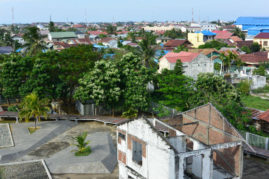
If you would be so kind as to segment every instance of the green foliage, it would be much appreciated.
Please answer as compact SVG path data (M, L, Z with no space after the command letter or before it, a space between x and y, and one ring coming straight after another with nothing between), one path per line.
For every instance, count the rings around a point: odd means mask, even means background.
M158 105L157 107L153 108L153 111L158 114L156 115L161 118L164 117L171 116L171 111L166 107L162 105Z
M106 32L109 34L115 34L117 29L117 27L116 26L112 26L110 23L106 28Z
M13 112L18 112L18 106L17 105L13 105L8 107L8 111Z
M109 107L113 109L115 105L119 102L120 94L121 96L121 91L119 86L120 82L120 75L119 71L116 66L112 61L106 61L102 60L95 63L95 66L92 71L89 72L85 74L83 78L79 80L79 82L80 86L76 89L74 97L79 100L83 101L84 102L88 100L94 100L95 104Z
M269 109L269 101L266 99L262 99L262 98L249 95L247 96L242 96L241 100L244 105L245 106L250 108L254 108L265 111Z
M247 46L244 46L240 49L243 51L247 53L247 54L251 53L251 49Z
M245 33L243 31L242 32L240 28L236 27L234 31L233 30L233 35L240 37L241 39L245 40Z
M100 38L104 38L108 36L104 34L100 34L99 36Z
M242 95L246 95L246 96L250 94L250 92L251 82L247 80L245 80L241 81L238 85L238 90Z
M221 64L217 63L214 63L214 70L219 72L221 69Z
M261 50L261 46L256 42L254 42L250 47L251 52L259 52Z
M174 39L178 38L182 38L182 39L186 38L186 33L183 33L179 28L178 30L172 29L173 30L166 31L164 34L165 37L168 37Z
M208 42L207 41L204 45L200 45L199 48L200 49L212 48L216 48L218 50L222 48L222 47L226 47L229 46L225 43L219 41L213 40Z
M174 108L179 111L183 111L189 109L192 101L191 99L194 91L193 88L193 81L189 78L183 75L183 69L182 64L180 60L177 61L177 62L174 70L166 70L168 69L163 70L161 74L159 75L158 76L158 85L159 89L157 91L159 98L158 100L159 104L169 107Z
M230 84L225 81L223 77L214 75L214 74L209 73L205 73L203 74L199 74L197 80L195 84L196 104L199 105L205 104L209 102L219 105L224 105L228 102L232 101L238 103L240 103L240 96L236 88Z
M253 71L253 74L263 76L267 75L266 74L266 66L263 64L260 65L260 66Z
M31 93L25 97L20 105L19 115L20 119L20 120L25 119L27 123L27 120L28 122L30 118L35 118L35 129L36 127L36 122L40 120L41 116L45 117L46 118L50 109L48 106L49 102L47 99L40 99L37 95L36 93Z
M24 34L23 38L25 41L24 47L26 48L26 53L31 56L35 55L41 52L46 49L46 45L44 41L42 40L42 36L41 36L39 28L36 27L36 26L26 27L26 32Z
M122 117L133 119L131 118L137 118L138 116L138 110L131 108L126 111L122 113Z
M188 48L183 45L178 46L175 50L172 50L177 53L181 52L182 51L188 51Z
M149 62L152 61L155 54L155 49L151 47L153 46L151 45L156 45L156 36L154 35L150 32L144 32L142 41L138 43L140 44L139 45L141 50L141 56L143 60L144 65L148 67L151 63Z
M151 71L142 65L141 59L131 53L130 53L123 56L120 60L116 61L104 61L96 62L95 67L81 79L79 81L80 86L76 89L74 97L79 100L85 101L92 100L98 105L106 106L114 111L114 107L115 108L123 109L125 111L131 108L140 112L147 110L149 103L149 92L147 91L147 87L148 83L152 80L151 75Z
M267 84L265 87L256 89L251 91L254 93L269 93L269 87Z
M78 148L77 149L75 153L75 156L87 156L91 153L91 149L90 146L87 145L91 142L90 141L86 141L87 136L87 132L83 132L82 134L76 137L75 138L76 144L74 145Z

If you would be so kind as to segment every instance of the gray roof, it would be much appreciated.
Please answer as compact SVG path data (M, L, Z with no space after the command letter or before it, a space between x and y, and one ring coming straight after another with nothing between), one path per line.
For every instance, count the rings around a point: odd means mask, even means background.
M58 39L71 38L76 38L77 36L75 32L52 32L50 33L52 38L54 39Z

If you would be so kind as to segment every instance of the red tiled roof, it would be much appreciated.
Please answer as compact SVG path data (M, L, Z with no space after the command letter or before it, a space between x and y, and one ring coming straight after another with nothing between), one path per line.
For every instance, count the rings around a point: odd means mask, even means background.
M165 55L165 56L160 59L161 61L164 57L165 58L171 63L176 63L178 59L179 60L180 59L182 63L189 62L190 62L196 58L200 53L187 52L181 51L180 53L170 52Z
M259 33L259 34L254 37L254 38L261 39L269 39L269 33Z
M88 34L94 35L98 35L102 34L107 35L107 32L97 31L88 31Z
M235 42L242 41L242 39L237 36L231 36L233 37L229 38Z
M62 46L64 48L69 48L70 46L70 45L64 42L54 42L53 41L54 45L58 46Z
M217 34L215 37L215 39L228 39L232 37L230 36L234 35L230 32L226 31L214 31L212 32Z
M237 41L236 43L238 48L242 48L244 46L250 47L253 43L253 41Z
M117 32L117 34L128 34L130 32L128 31L121 31Z
M269 62L268 56L268 52L257 52L255 53L240 55L240 60L241 58L242 62L254 64L258 64L262 62Z
M185 43L189 42L188 41L184 39L179 39L181 40L170 40L166 42L168 43L164 44L164 47L177 47L184 44Z
M269 122L269 110L266 111L257 116L257 118L264 121Z

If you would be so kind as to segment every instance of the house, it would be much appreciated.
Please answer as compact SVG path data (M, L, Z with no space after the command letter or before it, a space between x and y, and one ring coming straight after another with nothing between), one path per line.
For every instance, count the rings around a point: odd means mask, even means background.
M160 59L159 64L159 73L161 73L163 69L173 70L178 59L183 63L184 73L184 74L195 79L196 79L199 73L213 73L214 71L214 62L206 56L200 53L188 52L181 51L180 53L169 52Z
M110 37L106 37L98 41L98 43L102 43L103 45L108 47L111 48L118 48L118 41L115 39Z
M91 41L95 41L96 40L100 38L98 37L102 34L103 35L107 35L107 32L99 31L88 31L89 37L91 40Z
M61 41L71 39L77 38L77 36L75 32L50 32L48 35L49 42L50 41Z
M61 42L57 41L58 42L53 42L53 49L58 51L63 50L67 48L70 48L71 46L71 45L65 42Z
M204 38L202 33L188 33L188 41L192 44L194 45L191 47L197 48L201 45L204 45L204 41L203 37Z
M269 110L268 110L264 112L261 112L257 115L255 117L257 121L256 127L258 124L258 129L263 131L269 133Z
M238 17L235 23L236 26L242 30L247 32L249 34L247 35L255 36L262 32L269 32L269 17Z
M229 40L232 36L234 34L228 31L216 31L218 30L212 32L216 33L215 39L218 40Z
M253 71L260 65L264 63L268 63L269 61L269 56L268 52L254 52L256 53L247 54L243 54L239 56L239 57L244 64L245 64L243 68L243 72L242 73L246 75L252 75Z
M179 46L184 45L182 46L189 47L192 45L188 40L182 39L176 39L174 40L169 40L164 44L163 48L164 50L168 50L172 51L173 50Z
M215 24L208 23L204 23L202 24L201 25L201 30L204 31L204 30L207 31L213 31L217 29L217 25Z
M1 47L0 48L0 54L6 54L7 55L12 53L13 52L13 48L10 46L3 46Z
M236 47L241 49L243 46L249 47L250 48L253 43L253 41L238 41L234 44L236 44Z
M269 33L260 33L254 37L253 41L258 43L258 45L259 43L261 47L268 51L269 49Z
M117 146L119 170L119 179L133 178L140 179L177 179L198 178L207 179L242 178L243 172L243 142L246 143L244 139L240 134L216 108L211 104L207 104L177 115L175 118L163 120L142 118L126 120L117 126Z

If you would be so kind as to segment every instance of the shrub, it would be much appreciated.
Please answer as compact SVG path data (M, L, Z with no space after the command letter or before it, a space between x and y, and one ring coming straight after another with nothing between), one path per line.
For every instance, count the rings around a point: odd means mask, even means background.
M14 105L13 106L9 106L8 109L8 111L13 112L18 112L18 106Z
M75 136L75 140L77 144L75 144L77 147L77 149L75 153L75 156L87 156L91 153L91 149L90 146L86 146L89 144L89 141L86 141L87 134L88 133L84 132L82 134L76 137Z
M250 94L250 90L251 82L247 80L244 80L240 82L238 86L238 89L242 95L246 95L246 96Z

